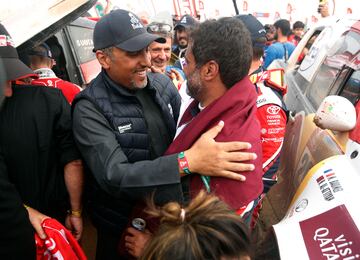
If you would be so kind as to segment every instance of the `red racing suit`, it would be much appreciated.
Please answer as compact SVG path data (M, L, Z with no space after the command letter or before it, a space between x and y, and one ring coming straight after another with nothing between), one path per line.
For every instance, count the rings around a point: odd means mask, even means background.
M261 133L263 157L262 165L263 171L263 177L264 189L263 193L265 193L276 183L277 179L276 173L279 165L279 160L280 154L283 144L287 119L287 110L282 100L283 95L285 94L287 89L283 82L283 69L276 69L274 70L262 71L256 74L251 75L250 79L256 87L258 95L257 104L257 116L261 126Z
M42 68L34 71L39 77L38 79L35 79L31 81L31 85L39 85L57 88L61 90L63 94L69 103L71 104L73 100L77 93L81 92L81 88L77 85L67 81L58 78L52 70L47 68Z

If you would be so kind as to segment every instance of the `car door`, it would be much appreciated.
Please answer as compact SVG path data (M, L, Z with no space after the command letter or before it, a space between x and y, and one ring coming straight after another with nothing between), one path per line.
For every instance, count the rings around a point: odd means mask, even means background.
M348 141L348 133L334 132L318 128L313 122L314 113L324 98L329 95L340 95L346 97L354 104L359 101L360 77L360 22L356 21L343 27L340 35L329 45L327 35L337 30L333 28L319 37L308 55L298 69L286 72L286 79L290 93L291 89L294 96L285 98L286 104L292 109L300 111L287 125L280 166L278 171L279 183L272 188L265 198L262 214L260 218L261 228L265 230L283 218L297 189L311 168L321 161L331 156L344 154Z

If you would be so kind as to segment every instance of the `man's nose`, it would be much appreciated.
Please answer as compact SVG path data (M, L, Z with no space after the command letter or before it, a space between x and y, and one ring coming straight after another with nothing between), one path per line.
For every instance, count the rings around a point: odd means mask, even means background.
M163 60L167 59L166 58L166 54L164 50L161 50L159 54L159 58L161 58Z

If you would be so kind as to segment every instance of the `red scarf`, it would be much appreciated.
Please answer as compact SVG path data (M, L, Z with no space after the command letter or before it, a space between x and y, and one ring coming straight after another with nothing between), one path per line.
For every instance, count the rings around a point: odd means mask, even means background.
M247 177L245 182L236 181L225 178L213 177L210 182L211 191L217 195L234 209L238 209L246 205L259 196L263 189L262 178L262 152L260 134L260 126L257 120L256 113L257 109L256 105L257 95L254 86L247 77L246 77L231 88L221 97L209 105L194 118L192 118L191 109L198 103L194 100L185 112L181 121L190 121L187 125L172 143L165 154L174 154L189 149L202 134L214 126L221 120L225 122L225 126L215 139L217 142L238 141L245 141L252 144L250 151L258 155L257 160L250 162L255 164L255 170L251 172L240 172ZM190 193L193 198L199 190L205 188L198 173L190 175Z

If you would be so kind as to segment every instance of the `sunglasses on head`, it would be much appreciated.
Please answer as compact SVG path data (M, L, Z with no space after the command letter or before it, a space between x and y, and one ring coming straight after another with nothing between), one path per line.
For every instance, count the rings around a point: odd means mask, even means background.
M154 32L163 32L168 33L172 31L172 26L168 24L162 23L153 23L155 24L151 24L147 26L147 31L151 33Z

